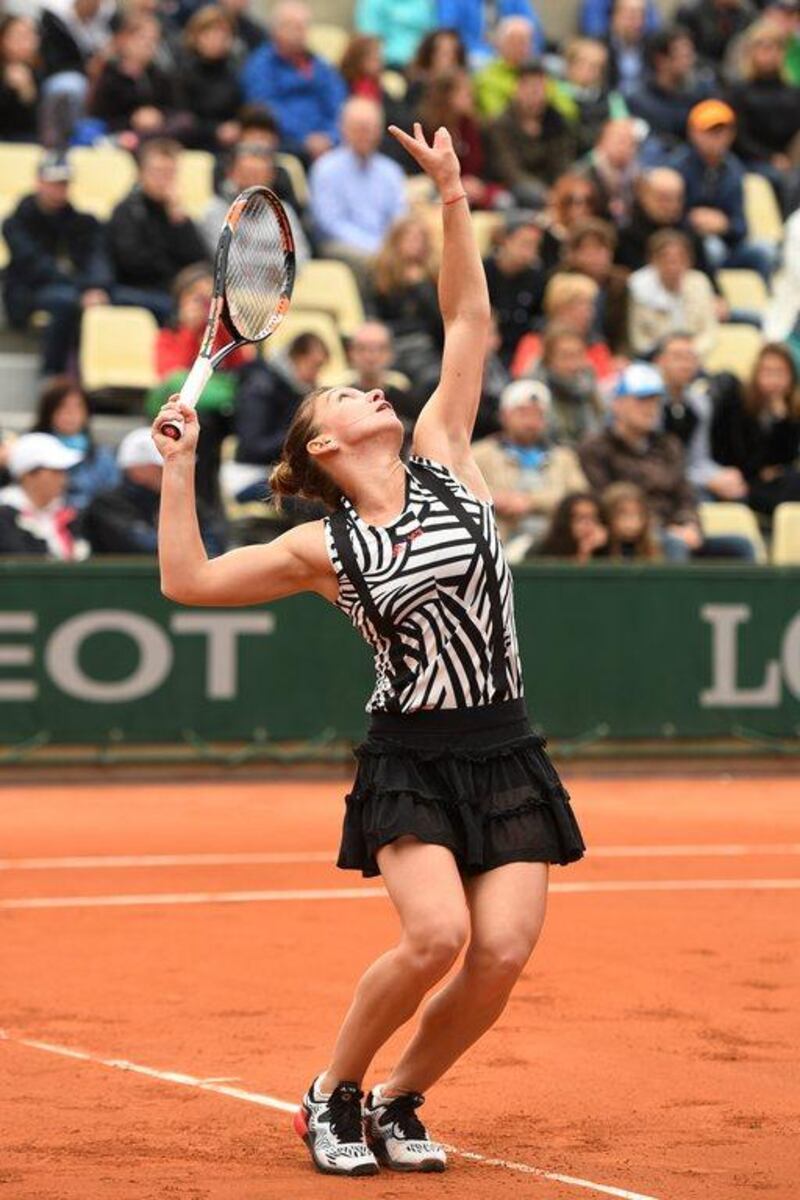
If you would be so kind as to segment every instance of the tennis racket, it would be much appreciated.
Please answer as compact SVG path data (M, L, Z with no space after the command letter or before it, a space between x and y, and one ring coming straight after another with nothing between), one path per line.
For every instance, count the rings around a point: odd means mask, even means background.
M228 210L217 247L214 266L213 294L201 349L180 392L180 401L195 408L213 371L234 350L246 344L263 341L274 332L289 308L295 276L294 240L287 215L278 197L266 187L256 186L245 190L236 197ZM160 431L175 441L182 437L183 423L179 418L171 418L160 425ZM221 336L227 339L219 349L213 350Z

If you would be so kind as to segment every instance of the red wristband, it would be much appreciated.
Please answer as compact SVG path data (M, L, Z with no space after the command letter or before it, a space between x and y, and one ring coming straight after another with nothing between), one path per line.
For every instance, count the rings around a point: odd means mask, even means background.
M467 197L466 192L462 192L462 193L455 197L448 200L442 201L444 207L457 202L462 199L466 199Z

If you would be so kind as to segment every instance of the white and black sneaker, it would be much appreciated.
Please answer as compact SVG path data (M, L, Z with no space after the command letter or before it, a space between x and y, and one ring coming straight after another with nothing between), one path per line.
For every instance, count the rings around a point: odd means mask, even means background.
M447 1157L443 1146L429 1139L426 1129L415 1112L424 1102L424 1096L418 1093L405 1093L396 1097L384 1099L378 1089L372 1089L367 1098L364 1112L367 1140L379 1162L390 1169L403 1172L440 1172L446 1169Z
M379 1164L366 1142L361 1102L363 1093L355 1083L341 1081L329 1096L318 1095L316 1078L308 1090L293 1121L295 1130L307 1145L315 1165L322 1173L352 1176L373 1175L379 1173Z

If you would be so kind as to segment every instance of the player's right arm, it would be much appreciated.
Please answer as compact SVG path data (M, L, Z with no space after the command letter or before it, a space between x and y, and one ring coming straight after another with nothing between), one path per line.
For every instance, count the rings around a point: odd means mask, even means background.
M305 591L314 591L333 601L338 593L338 584L326 551L322 522L318 521L298 526L268 544L243 547L209 560L202 542L196 513L194 478L198 424L196 410L170 401L159 413L153 426L153 437L164 460L159 523L159 555L162 593L176 602L196 606L243 606L271 601ZM185 426L182 438L175 442L158 431L164 421L179 414L184 418Z

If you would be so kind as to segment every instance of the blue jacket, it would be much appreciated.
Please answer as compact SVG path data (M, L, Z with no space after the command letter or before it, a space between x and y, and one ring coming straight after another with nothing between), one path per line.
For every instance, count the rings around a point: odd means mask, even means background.
M708 207L720 210L729 218L729 228L723 239L733 246L745 239L747 231L744 203L743 181L745 172L743 165L734 154L729 153L718 168L710 168L690 144L675 151L668 164L679 172L684 179L686 188L686 211L699 207Z
M626 97L629 109L632 114L645 120L649 126L651 134L663 136L672 141L685 139L688 116L694 105L710 97L714 91L713 80L701 75L693 83L690 89L671 92L663 89L650 77L644 79L637 90L632 92Z
M114 455L109 448L102 446L95 446L91 453L69 471L68 477L67 500L78 508L84 508L89 504L96 494L116 487L120 480L120 472Z
M484 59L496 57L496 49L489 39L484 26L484 5L477 0L439 0L439 27L456 28L465 44L469 56ZM525 16L534 26L534 50L541 54L545 45L545 37L541 21L530 0L497 0L498 21L511 16Z
M412 58L423 36L437 25L436 0L357 0L355 12L355 26L359 32L379 37L382 41L384 58L388 64L405 66Z
M613 0L582 0L580 15L580 31L585 36L603 40L609 33L611 13L613 5ZM648 34L654 32L661 24L661 17L654 0L647 0L646 7L645 30Z
M295 64L280 56L270 43L261 46L248 57L242 70L241 80L246 102L266 105L274 114L280 126L283 147L290 152L298 152L308 134L319 132L327 134L334 142L338 142L338 119L340 109L346 97L346 87L339 73L319 57L309 55L309 72L300 71Z

